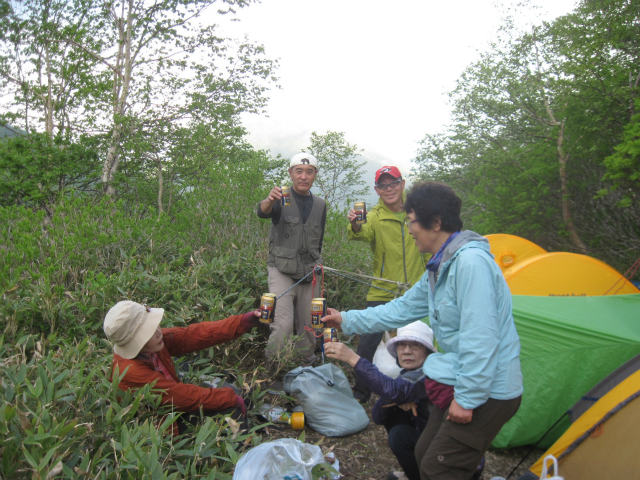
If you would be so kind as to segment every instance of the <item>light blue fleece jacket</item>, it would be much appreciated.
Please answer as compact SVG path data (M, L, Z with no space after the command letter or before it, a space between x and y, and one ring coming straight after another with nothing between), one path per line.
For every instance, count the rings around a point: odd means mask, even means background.
M507 400L521 396L523 389L519 356L520 345L512 314L511 295L502 273L493 259L487 239L471 231L462 231L445 249L438 272L425 272L419 281L401 297L382 305L365 309L342 312L342 330L346 333L370 333L398 328L428 315L430 324L438 344L439 351L428 356L423 367L424 373L435 381L453 386L455 401L464 408L473 409L485 403L488 398Z

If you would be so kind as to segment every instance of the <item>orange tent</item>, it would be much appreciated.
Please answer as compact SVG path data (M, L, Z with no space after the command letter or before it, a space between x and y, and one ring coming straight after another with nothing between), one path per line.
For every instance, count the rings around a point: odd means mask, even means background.
M492 234L486 235L490 245L491 252L494 256L496 262L503 271L530 257L541 254L546 253L546 250L534 243L522 237L514 235L501 233L499 234Z
M592 257L579 254L564 252L552 252L532 256L502 271L513 295L562 296L584 296L607 295L636 294L640 292L633 284L617 271L605 263Z

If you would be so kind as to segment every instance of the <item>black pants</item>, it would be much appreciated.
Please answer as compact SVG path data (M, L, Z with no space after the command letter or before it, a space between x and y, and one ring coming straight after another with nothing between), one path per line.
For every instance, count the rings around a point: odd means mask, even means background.
M418 420L411 412L404 411L398 407L393 406L388 408L384 418L383 423L388 435L388 442L389 446L409 480L420 480L419 468L415 457L414 450L421 433L420 429L416 424ZM418 424L422 424L422 421L426 422L428 418L428 413L427 418L423 417ZM426 413L419 409L419 414Z
M416 459L414 453L414 449L420 434L412 425L404 424L397 424L388 431L388 438L389 446L394 454L409 480L420 480L420 475Z
M357 353L359 356L373 362L373 358L378 345L382 339L384 332L378 332L376 333L364 334L360 335L358 344ZM370 395L370 391L367 385L357 379L353 388L354 394L358 399L368 399ZM385 301L368 301L366 304L367 307L371 307L388 303Z

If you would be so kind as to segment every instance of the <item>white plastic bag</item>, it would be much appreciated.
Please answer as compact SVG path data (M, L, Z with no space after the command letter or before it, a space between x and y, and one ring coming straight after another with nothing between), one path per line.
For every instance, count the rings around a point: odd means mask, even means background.
M281 480L285 479L312 480L312 468L321 463L327 463L320 448L316 445L308 444L292 438L283 438L261 444L251 449L242 456L237 463L234 471L233 480ZM331 466L338 472L340 468L336 458ZM341 476L337 474L332 478L337 479Z
M560 476L558 474L558 465L557 460L554 455L550 454L544 457L540 480L565 480ZM553 472L551 476L547 476L548 472L547 462L550 461L553 468Z
M380 372L389 377L396 378L400 375L401 369L397 363L395 358L388 352L386 344L391 338L390 333L385 331L381 341L378 345L373 358L373 364L377 367Z

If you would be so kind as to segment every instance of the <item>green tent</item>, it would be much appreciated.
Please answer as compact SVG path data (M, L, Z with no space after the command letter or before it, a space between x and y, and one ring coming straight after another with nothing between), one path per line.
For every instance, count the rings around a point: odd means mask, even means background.
M513 312L521 343L521 360L524 383L523 399L519 411L502 429L493 443L494 447L501 448L532 444L548 447L564 432L570 423L568 416L564 414L587 392L616 368L640 353L640 294L625 295L558 297L513 295Z

